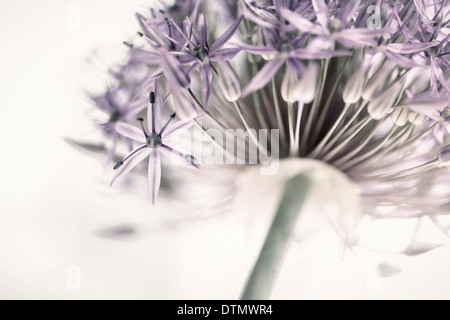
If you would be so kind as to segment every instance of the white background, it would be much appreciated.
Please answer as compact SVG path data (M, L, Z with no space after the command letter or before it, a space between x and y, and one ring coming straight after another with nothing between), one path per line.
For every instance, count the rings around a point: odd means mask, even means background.
M254 212L254 221L243 220L233 212L203 221L177 222L178 213L171 212L167 199L161 198L156 207L151 207L144 189L125 192L107 187L111 172L103 166L103 160L86 156L66 144L62 138L69 136L89 138L92 129L82 88L104 85L95 80L98 76L84 60L97 48L107 62L119 56L127 49L120 43L134 36L138 28L132 13L143 10L144 1L110 1L60 0L56 1L2 0L0 6L0 140L0 298L5 299L93 299L200 299L237 298L265 233L264 218ZM368 299L450 298L450 248L445 246L423 255L409 258L391 254L376 254L360 249L358 256L364 256L364 261L351 253L342 261L338 243L326 228L322 232L292 246L273 295L277 299L321 298ZM367 244L373 248L385 251L400 251L414 228L415 222L390 221L362 225ZM381 262L386 262L404 270L394 277L378 279L373 267ZM98 235L99 231L119 226L133 227L136 232L118 239ZM73 264L81 269L81 289L72 291L67 287L68 269ZM446 243L447 239L430 226L422 231L426 239ZM69 22L71 5L80 9L80 26L75 30Z

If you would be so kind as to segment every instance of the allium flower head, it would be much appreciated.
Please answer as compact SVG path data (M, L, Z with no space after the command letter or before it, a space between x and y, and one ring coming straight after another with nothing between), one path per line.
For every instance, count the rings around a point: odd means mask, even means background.
M188 164L198 169L197 161L193 156L184 154L174 149L166 144L167 139L183 130L187 130L193 123L189 121L181 121L174 125L170 126L172 120L175 118L176 114L172 114L167 122L163 126L161 120L161 102L157 81L155 84L155 91L150 92L149 99L151 107L148 108L147 125L148 132L144 125L144 118L137 119L141 124L141 130L129 124L122 122L117 123L116 128L119 133L128 138L139 142L143 144L133 150L124 158L114 166L115 173L110 185L112 185L117 178L127 173L148 156L149 158L148 170L150 191L152 202L154 205L159 190L161 177L161 170L160 151L168 156L176 155L182 159Z
M121 118L113 127L121 136L143 143L116 165L116 177L129 171L139 162L149 156L149 177L152 200L156 198L161 173L159 153L175 153L193 166L192 157L175 151L166 144L166 139L174 132L194 125L202 130L219 152L233 159L238 149L227 150L227 142L216 138L207 130L214 130L227 137L226 129L246 129L249 139L243 138L247 164L254 158L250 150L266 151L271 146L278 145L280 158L306 158L324 162L335 167L348 176L359 190L363 204L362 213L378 218L385 217L417 218L427 216L435 222L438 216L448 212L450 199L450 172L448 168L450 82L449 61L450 11L446 1L419 0L411 1L377 1L373 4L363 1L240 0L235 4L221 6L230 9L214 18L224 32L214 32L207 27L212 19L207 7L215 1L177 1L160 12L150 9L150 16L137 14L141 36L130 50L128 64L140 64L148 68L148 73L138 90L152 91L155 79L167 92L162 97L156 84L147 115L148 128L138 129L128 123L130 119ZM171 130L160 122L160 99L167 102L171 97L175 108L181 108L182 121ZM262 130L279 130L279 138L262 143L254 133ZM141 105L137 96L131 94L127 106ZM378 27L369 26L368 19L377 19ZM202 125L196 120L203 115L205 121ZM257 156L257 163L262 165L263 157ZM107 93L100 101L109 101ZM229 16L234 16L234 22L228 23ZM369 11L373 5L377 10Z

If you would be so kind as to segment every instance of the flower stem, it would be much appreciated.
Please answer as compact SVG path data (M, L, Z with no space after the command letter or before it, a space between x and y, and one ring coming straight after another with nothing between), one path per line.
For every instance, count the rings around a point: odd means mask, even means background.
M294 147L295 140L294 142L295 136L294 130L295 132L294 123L294 107L292 102L289 102L288 105L288 117L289 133L290 139L289 137L290 145L290 156L294 156L294 152L295 146Z
M300 101L298 102L297 119L295 133L294 152L294 156L299 156L300 140L300 133L302 117L303 113L304 103Z
M265 300L269 299L277 277L292 238L293 232L302 207L310 189L310 181L306 173L300 173L287 181L284 190L283 195L259 256L253 268L241 295L241 300Z
M330 62L330 58L327 58L322 64L322 70L319 82L319 86L316 88L316 92L313 103L310 109L305 128L304 133L302 140L301 151L302 154L306 154L308 149L309 139L310 132L313 125L313 121L316 116L316 112L317 112L322 99L323 90L324 90Z

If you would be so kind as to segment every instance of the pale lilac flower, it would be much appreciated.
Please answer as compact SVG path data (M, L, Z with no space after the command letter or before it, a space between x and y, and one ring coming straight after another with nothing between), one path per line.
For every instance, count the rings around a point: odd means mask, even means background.
M143 144L133 150L124 158L114 166L115 173L111 182L111 186L117 178L127 173L148 156L149 157L148 172L149 185L152 202L154 205L160 188L161 170L160 152L169 156L175 155L181 158L188 164L195 168L199 168L196 160L193 156L181 153L166 144L167 139L181 131L186 130L194 124L190 121L181 121L170 127L171 121L175 118L175 114L172 114L167 122L163 126L161 120L161 102L157 81L155 84L155 91L150 92L150 101L151 107L148 108L148 112L147 119L148 123L147 130L144 126L144 119L138 119L141 123L141 130L124 122L120 122L116 124L116 128L119 133L125 137L139 142Z
M433 71L433 77L431 78L430 85L435 92L438 90L436 86L438 82L450 93L450 84L443 70L448 70L450 63L448 57L450 48L449 46L450 30L449 26L450 12L446 0L431 6L426 6L419 0L415 0L414 4L417 14L410 13L404 9L395 13L392 17L396 19L400 27L398 31L394 33L386 46L384 50L388 58L395 62L406 67L419 66L427 66ZM407 42L402 43L398 43L399 34L402 34ZM401 56L400 54L413 54L409 57ZM429 12L433 12L431 17L427 16ZM394 41L397 43L388 43Z
M188 74L199 68L203 94L204 108L207 109L212 90L212 86L213 72L214 68L211 62L217 61L224 62L233 58L240 52L239 48L222 48L236 32L239 25L244 16L239 17L213 44L209 39L209 31L205 13L197 14L197 6L190 18L197 22L197 33L193 32L194 24L188 17L184 22L182 27L178 26L176 21L166 17L165 22L167 24L168 34L164 33L158 34L157 24L139 14L137 16L142 28L148 36L146 37L157 52L152 52L141 50L134 52L134 58L150 64L159 62L161 66L160 70L156 71L154 76L158 76L164 74L169 82L169 86L175 90L180 89L188 89L190 84L190 78ZM183 65L188 66L187 72Z
M170 53L170 50L175 49L175 43L179 43L175 40L167 35L168 39L159 32L159 26L152 22L152 20L140 14L136 14L136 17L140 24L143 33L139 33L150 45L154 51L143 49L134 50L131 54L131 59L134 61L138 61L143 62L149 65L156 65L159 67L148 77L151 80L159 78L163 73L167 79L169 87L174 90L183 90L189 88L191 81L188 70L184 67L183 63ZM169 21L168 17L165 21Z
M239 17L214 43L210 43L208 26L205 13L201 13L198 18L198 26L197 35L193 31L193 23L187 20L183 27L187 30L187 34L183 34L182 30L174 24L180 33L184 35L185 44L177 43L182 49L178 52L173 52L173 54L179 54L183 64L189 65L189 72L193 72L198 66L200 69L200 78L201 82L205 109L207 109L212 90L213 72L213 65L210 63L216 61L225 62L234 58L239 52L240 48L229 48L221 49L235 33L244 16Z

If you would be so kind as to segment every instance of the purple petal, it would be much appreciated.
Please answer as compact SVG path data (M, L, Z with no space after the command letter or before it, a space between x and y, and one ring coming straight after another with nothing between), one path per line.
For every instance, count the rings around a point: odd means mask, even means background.
M278 54L279 52L278 50L272 47L260 46L255 46L242 43L230 43L230 45L232 45L236 47L246 51L249 53L260 55L267 55Z
M430 18L429 20L428 15L426 9L423 4L422 4L420 0L414 0L414 3L416 7L416 9L422 18L426 20L424 21L430 21Z
M142 148L142 146L138 147L143 149L142 150L138 151L127 159L120 168L116 170L111 181L110 185L111 187L116 180L116 179L132 170L133 168L150 154L151 150L150 148ZM129 153L132 154L136 149Z
M131 152L133 149L133 140L129 138L124 137L123 140L125 145L129 152Z
M213 76L210 64L206 63L201 66L200 71L200 76L204 101L204 108L207 109L208 107L208 103L211 95L212 87Z
M145 143L146 139L141 129L139 129L129 124L122 122L117 122L114 127L117 132L122 135L129 138L140 142Z
M269 4L259 5L255 1L249 0L244 0L244 1L249 8L250 9L245 11L248 12L253 12L264 20L272 24L273 25L277 23L278 19L276 15L271 11L276 8L274 6Z
M159 78L164 72L160 67L159 69L158 69L151 74L149 76L149 80L152 81L155 79Z
M151 41L153 46L158 46L156 47L164 46L164 40L160 37L158 33L153 30L148 24L148 19L140 13L136 13L135 15L141 28L143 32L147 37L151 37Z
M412 60L401 55L393 52L389 50L384 50L386 57L393 61L395 63L403 67L410 68L411 68L415 67L420 66Z
M198 32L200 43L204 45L208 45L209 41L209 33L207 25L206 17L205 13L201 13L198 19Z
M189 128L193 126L193 121L190 119L186 119L184 120L178 121L177 123L171 126L162 134L162 138L165 140L169 139L174 136L182 133L189 129Z
M194 34L193 31L193 23L189 20L191 19L187 18L183 21L183 27L185 31L184 33L186 34L188 39L192 39ZM192 44L193 44L192 40L190 40Z
M356 28L346 29L339 32L339 41L345 41L345 40L361 45L369 45L373 43L376 37L383 35L386 31L383 29L376 29Z
M190 64L196 61L197 59L197 58L190 55L182 55L184 56L179 56L178 59L179 60L181 64L186 65Z
M267 63L252 79L242 91L241 97L244 97L253 92L264 87L272 78L277 72L280 68L285 62L284 60L279 58L275 58Z
M237 48L226 48L228 49L219 50L210 55L210 60L215 61L227 61L232 59L243 49Z
M346 24L348 24L358 8L359 4L360 4L361 0L346 0L344 5L339 14L339 19L345 23Z
M449 105L450 101L450 97L437 97L433 95L426 93L421 94L417 95L409 102L403 104L398 107L405 107L410 109L418 113L423 114L430 116L434 114L438 111L442 111L444 109Z
M217 39L211 47L211 52L214 52L219 49L233 36L244 17L242 14L218 39Z
M437 77L439 81L442 85L447 91L448 92L450 92L450 85L446 78L445 77L442 70L438 64L433 60L435 59L431 59L431 64L433 72Z
M138 62L142 62L151 65L158 65L160 62L159 54L140 49L133 49L131 52L130 56L130 60L134 62L136 61Z
M107 113L113 113L114 111L114 110L109 102L106 98L105 95L100 95L102 96L91 97L94 103L93 106Z
M161 167L160 156L159 151L155 149L151 153L149 158L148 175L150 193L152 201L152 204L155 204L159 189L160 189L161 175Z
M195 62L188 68L188 72L189 74L196 69L198 68L196 67L198 67L200 63L199 62Z
M153 83L154 79L158 78L160 76L153 77L153 79L151 76L147 77L142 81L138 84L134 94L135 98L139 96L146 91L147 91L148 87L149 89ZM147 103L147 99L145 99L146 101Z
M408 246L403 252L406 256L415 256L426 253L442 246L441 244L437 244L425 243L414 242L409 245Z
M287 61L287 63L288 67L296 72L298 76L302 75L306 67L305 66L300 60L293 58L289 58Z
M321 25L325 28L328 28L329 22L329 18L330 14L327 6L324 1L325 0L312 0L313 7L317 17L317 19Z
M403 33L409 41L414 42L420 41L413 35L413 34L409 28L404 24L402 20L399 16L397 12L394 12L395 15L398 22L402 27L401 28L403 32Z
M308 33L320 35L323 35L327 32L323 28L311 22L310 20L306 19L297 13L291 11L286 9L283 9L281 13L283 17L293 25L300 31Z
M127 119L134 116L144 109L147 105L147 98L142 98L131 102L126 105L126 110L123 114L123 117Z
M417 53L424 50L435 46L439 44L438 42L426 42L422 43L393 43L388 45L387 47L390 51L401 54L406 54Z
M190 20L194 20L195 18L196 17L197 17L200 6L202 1L198 0L194 0L195 4L194 3L194 8L191 13L190 18Z
M365 46L374 46L375 42L375 40L362 39L354 38L356 39L346 38L341 37L336 40L345 47L353 49L358 49Z
M192 41L190 37L187 37L185 33L180 27L177 22L175 22L172 18L171 20L172 26L173 26L185 41L185 45L181 47L183 47L189 44L193 46L195 46L195 45Z
M282 9L285 8L285 5L283 0L273 0L273 2L277 12L281 12Z
M164 33L162 33L163 38L169 41L172 45L172 46L177 47L175 46L182 47L184 46L184 44L180 42L168 35ZM184 53L179 53L182 54L186 54Z
M305 49L298 49L294 50L291 52L291 56L294 57L302 59L319 59L332 57L343 56L348 56L352 54L351 52L344 51L322 50L318 50L314 51L307 48Z
M261 27L269 29L274 29L276 25L274 23L267 21L271 19L264 19L258 16L251 11L249 10L245 10L244 13L245 18L253 22Z
M181 64L170 52L165 49L160 49L161 62L161 66L168 81L169 85L177 87L184 89L187 89L190 85L191 80L189 75L187 71Z

